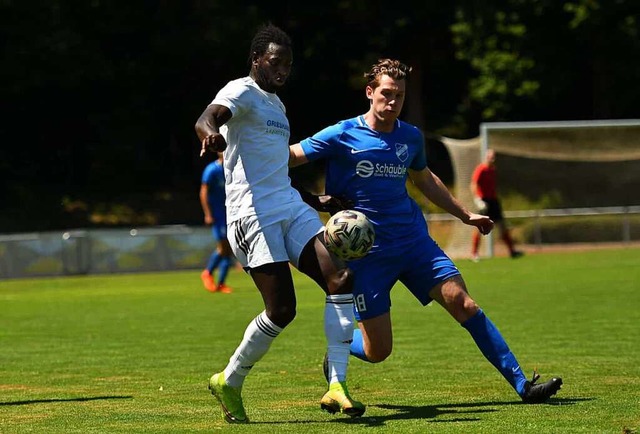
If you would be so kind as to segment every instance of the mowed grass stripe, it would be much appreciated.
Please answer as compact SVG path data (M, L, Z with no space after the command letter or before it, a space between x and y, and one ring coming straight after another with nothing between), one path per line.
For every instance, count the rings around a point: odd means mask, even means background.
M252 425L228 427L205 386L209 375L224 367L250 320L263 309L261 299L248 276L234 269L229 278L234 294L212 294L202 289L198 271L0 281L0 433L114 432L119 433L202 432L220 429L231 432L320 433L337 431L417 433L421 432L554 433L617 433L640 428L640 339L639 248L531 255L517 260L497 258L476 263L457 261L472 295L502 332L528 376L536 366L544 378L561 374L566 385L548 405L526 406L482 356L465 330L436 305L423 307L400 285L393 289L394 354L385 362L373 365L351 358L349 382L353 396L369 405L364 417L354 420L321 412L318 405L325 388L320 366L325 346L323 331L323 294L307 277L294 273L298 289L298 317L282 334L248 378L243 394Z

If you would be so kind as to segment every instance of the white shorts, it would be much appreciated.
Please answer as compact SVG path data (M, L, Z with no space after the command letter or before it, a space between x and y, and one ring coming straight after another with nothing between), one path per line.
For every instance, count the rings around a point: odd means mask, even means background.
M270 215L268 224L262 226L260 216L246 216L228 224L228 239L231 247L236 257L243 267L253 268L270 263L281 262L290 262L297 268L300 255L304 247L312 238L323 230L323 225L316 211L305 203L301 202L292 204L281 212L276 220Z

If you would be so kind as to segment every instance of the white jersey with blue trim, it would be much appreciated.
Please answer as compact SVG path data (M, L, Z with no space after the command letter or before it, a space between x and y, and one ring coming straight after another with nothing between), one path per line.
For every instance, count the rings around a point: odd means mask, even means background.
M427 231L426 224L421 210L417 204L408 194L406 187L408 169L421 170L427 167L424 137L419 128L397 119L393 132L387 133L373 130L366 124L363 115L337 123L300 142L308 160L326 159L326 176L325 193L336 197L347 197L355 203L354 208L366 214L375 226L376 240L372 252L384 247L400 246L414 239L419 231Z
M227 148L224 152L224 163L227 216L228 223L245 216L254 215L262 216L261 223L266 224L276 220L283 209L287 209L290 202L301 200L298 192L291 187L288 170L290 128L284 105L276 94L266 92L260 88L249 76L231 81L220 90L211 103L227 107L233 113L231 119L219 129L227 142Z

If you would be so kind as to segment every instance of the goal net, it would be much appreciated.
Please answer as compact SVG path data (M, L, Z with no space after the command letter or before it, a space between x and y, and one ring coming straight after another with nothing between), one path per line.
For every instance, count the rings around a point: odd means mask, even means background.
M590 208L640 205L640 119L622 120L539 122L518 122L482 123L480 136L472 139L462 140L440 137L450 156L454 177L454 194L468 209L474 209L473 198L470 186L473 170L482 160L488 148L495 150L498 175L498 193L506 211L557 208ZM448 254L453 257L470 257L472 234L476 229L456 221L451 224L444 246ZM481 247L480 255L493 255L493 237L484 237Z

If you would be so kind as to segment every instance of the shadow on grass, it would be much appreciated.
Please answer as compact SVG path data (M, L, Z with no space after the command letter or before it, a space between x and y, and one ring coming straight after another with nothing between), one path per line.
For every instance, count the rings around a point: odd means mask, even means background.
M497 411L495 408L480 408L483 407L489 407L511 405L511 403L505 402L482 402L476 403L445 404L420 406L380 404L369 405L370 408L378 408L394 412L387 415L367 416L351 419L336 419L335 422L363 425L371 427L379 426L383 426L389 421L395 420L434 419L443 415L456 415L459 417L449 418L442 420L433 420L432 422L444 423L457 422L473 422L481 420L479 416L484 413L489 413Z
M484 413L489 413L499 411L495 408L481 408L484 407L496 407L516 405L528 405L518 401L510 402L489 402L446 404L422 406L410 406L381 404L368 406L386 410L390 410L394 412L393 414L378 416L367 416L351 419L338 419L334 422L372 426L384 426L387 421L396 420L427 419L435 419L440 416L445 415L456 415L460 417L447 418L440 420L433 420L430 422L439 423L462 422L475 422L481 420L479 416ZM596 398L553 398L545 403L536 405L573 405L580 402L593 400Z
M563 405L573 405L581 402L590 401L597 399L593 397L577 397L573 398L553 398L543 405L554 405L558 406Z
M432 419L444 414L477 414L498 411L494 409L482 409L477 407L498 406L510 405L513 403L505 402L487 402L483 403L451 404L420 406L411 406L380 404L376 404L368 405L368 408L378 408L395 412L388 415L366 416L354 418L346 418L342 416L333 420L314 421L308 420L273 422L257 422L253 421L251 424L281 424L321 422L340 423L351 425L363 425L372 427L385 425L387 421L396 420L425 419ZM480 420L480 417L460 417L458 418L433 422L471 422ZM473 410L464 410L469 408Z
M12 406L25 405L45 403L64 402L81 402L99 400L122 399L132 399L134 396L97 396L95 397L89 397L67 398L61 398L41 399L18 401L0 402L0 406Z
M394 412L390 414L352 418L340 417L328 422L339 423L350 425L363 425L369 427L385 426L388 421L399 420L417 420L434 419L429 422L438 423L467 422L476 422L481 420L480 416L485 413L489 413L499 411L495 407L501 407L515 405L528 405L519 401L503 402L483 402L416 406L381 404L370 404L367 408L377 408ZM596 399L587 397L588 398L553 398L546 403L537 405L573 405L578 403ZM321 421L303 420L297 421L267 422L253 422L250 424L273 424L312 423ZM435 418L444 415L450 415L459 416L439 420Z

